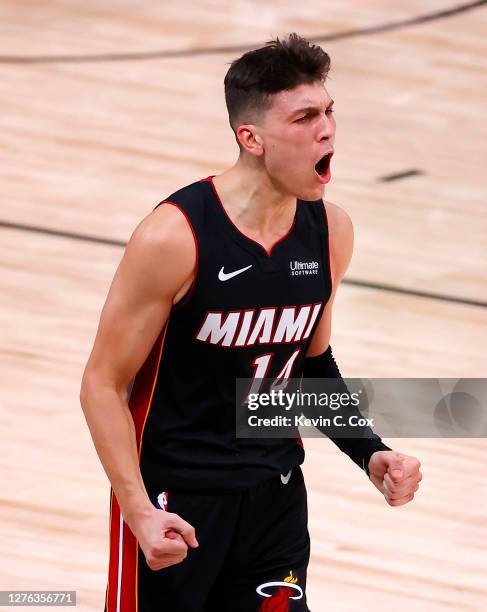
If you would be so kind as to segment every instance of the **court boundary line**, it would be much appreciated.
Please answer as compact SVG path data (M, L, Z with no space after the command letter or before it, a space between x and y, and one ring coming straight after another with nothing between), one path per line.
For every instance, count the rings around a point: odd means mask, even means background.
M109 246L124 247L128 244L124 241L103 237L61 230L57 230L43 227L19 223L4 221L0 221L0 228L17 230L22 231L57 237L100 244Z
M0 55L0 64L32 64L65 63L112 62L123 61L138 61L156 59L180 58L243 52L261 46L262 43L248 43L243 45L209 47L205 48L155 51L149 52L90 54L73 56L67 55L10 56ZM306 37L311 42L321 43L337 41L393 31L427 23L441 19L448 18L487 5L487 0L477 0L468 3L405 19L332 33Z
M341 282L346 285L410 296L441 301L482 308L487 308L487 302L452 295L435 293L392 285L352 278L346 278ZM32 225L3 221L0 220L0 228L29 232L50 236L93 243L109 246L120 247L124 247L128 244L124 241L104 237L47 228Z
M442 294L407 288L398 286L351 278L344 278L341 283L357 287L405 295L427 299L431 299L475 307L487 308L487 302L446 294Z

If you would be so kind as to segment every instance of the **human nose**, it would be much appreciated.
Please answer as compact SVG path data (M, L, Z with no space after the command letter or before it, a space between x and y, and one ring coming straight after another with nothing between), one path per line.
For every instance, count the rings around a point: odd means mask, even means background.
M325 112L321 114L321 119L319 122L319 128L318 141L328 140L334 137L335 131L335 122L332 114L329 115Z

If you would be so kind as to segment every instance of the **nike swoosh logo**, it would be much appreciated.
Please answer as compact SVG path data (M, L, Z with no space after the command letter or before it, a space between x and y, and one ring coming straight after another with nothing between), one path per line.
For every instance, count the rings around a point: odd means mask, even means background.
M280 474L281 481L283 484L287 484L289 481L291 476L292 470L292 468L288 473L288 474L284 476L285 475Z
M218 279L221 281L225 281L230 279L238 275L251 268L252 264L250 265L235 271L227 273L224 272L224 267L221 268L218 275Z

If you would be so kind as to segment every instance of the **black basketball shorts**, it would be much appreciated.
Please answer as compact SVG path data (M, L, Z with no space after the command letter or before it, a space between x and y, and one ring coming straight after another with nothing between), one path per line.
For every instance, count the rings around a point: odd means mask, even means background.
M156 506L178 515L194 526L199 544L197 549L188 548L188 557L179 564L155 571L148 567L143 553L130 530L121 517L114 496L112 500L110 539L110 563L105 612L309 612L306 602L306 574L310 551L310 543L307 525L307 496L302 471L298 465L288 474L274 477L249 489L228 493L198 494L167 491L147 491Z

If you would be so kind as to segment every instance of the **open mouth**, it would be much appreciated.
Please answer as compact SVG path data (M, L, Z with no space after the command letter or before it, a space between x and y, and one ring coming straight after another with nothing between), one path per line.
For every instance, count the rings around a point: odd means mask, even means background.
M330 164L331 156L332 158L333 153L329 153L321 158L315 166L315 169L318 175L322 177L328 172Z

